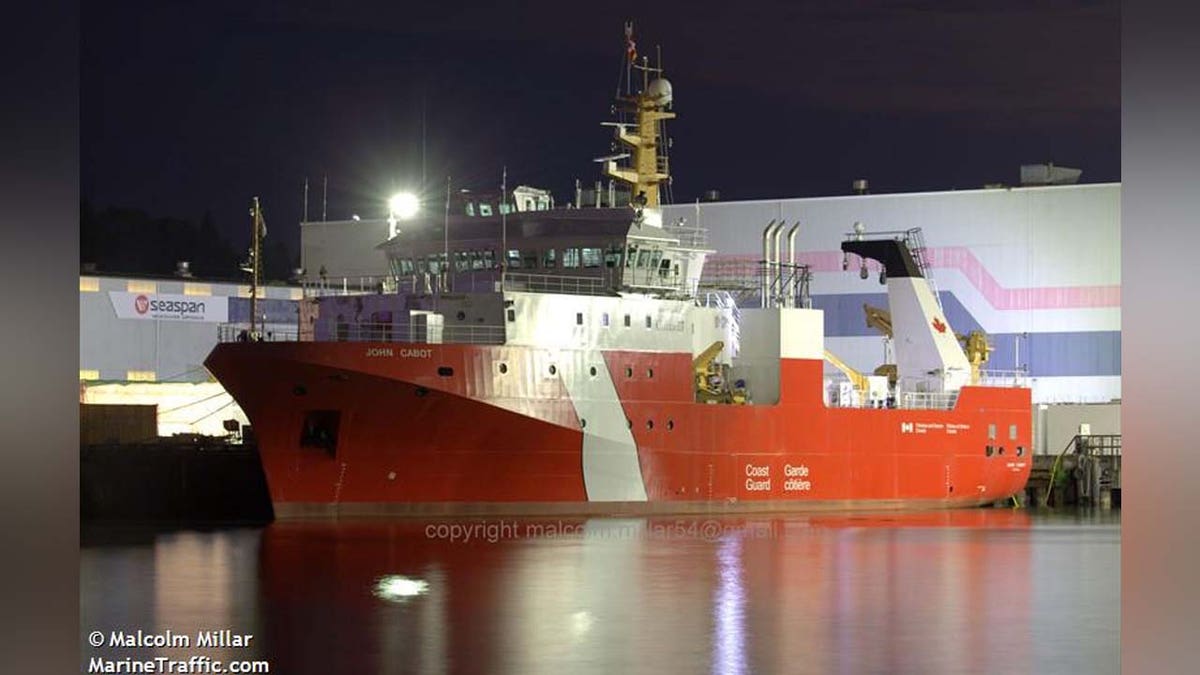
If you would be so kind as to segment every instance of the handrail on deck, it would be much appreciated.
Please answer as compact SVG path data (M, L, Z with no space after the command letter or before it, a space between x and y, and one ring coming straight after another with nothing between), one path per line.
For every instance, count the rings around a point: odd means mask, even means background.
M550 275L508 272L505 276L504 286L505 290L568 294L577 295L608 295L612 293L607 279L597 276Z
M301 341L324 342L384 342L434 344L479 344L498 345L506 343L507 333L505 325L455 325L441 326L408 322L404 323L364 323L324 324L302 337L298 328L265 331L254 337L249 333L247 324L218 324L218 342L292 342Z

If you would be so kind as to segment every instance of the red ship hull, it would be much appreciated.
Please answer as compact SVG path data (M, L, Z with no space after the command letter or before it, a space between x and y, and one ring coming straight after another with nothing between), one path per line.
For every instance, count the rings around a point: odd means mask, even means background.
M235 398L253 424L273 501L281 513L334 505L345 512L388 505L397 510L461 510L471 506L496 510L540 503L580 512L611 509L612 502L589 502L584 455L585 426L562 381L567 371L555 377L535 376L554 355L544 350L504 346L294 342L220 344L205 364ZM693 400L690 354L610 351L603 355L634 443L646 508L664 510L735 506L752 510L793 506L847 508L971 506L1006 499L1024 488L1032 465L1030 395L1027 388L965 387L951 410L828 408L822 398L823 362L788 358L781 361L779 402L771 405L704 405ZM304 440L305 423L313 414L337 416L330 447L318 447Z

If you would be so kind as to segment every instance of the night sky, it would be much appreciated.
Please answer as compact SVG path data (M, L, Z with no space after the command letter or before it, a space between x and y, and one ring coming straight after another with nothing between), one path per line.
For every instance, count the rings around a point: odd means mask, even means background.
M425 192L437 201L449 173L456 188L495 189L506 164L510 184L549 187L560 204L572 198L574 180L595 181L599 169L592 159L609 153L611 130L603 127L624 59L624 21L633 19L639 53L652 56L660 44L679 119L669 125L675 201L688 203L713 188L726 200L849 194L852 179L868 178L873 192L963 189L1018 181L1019 164L1051 161L1083 170L1083 182L1120 181L1120 14L1118 2L910 1L564 3L541 0L496 4L375 2L155 2L85 3L81 25L81 185L93 207L119 206L198 221L207 210L237 246L249 237L247 210L252 195L264 199L271 236L284 236L297 257L304 179L310 179L309 219L320 218L322 175L329 175L329 219L382 216L387 195L399 188L420 187L424 164Z

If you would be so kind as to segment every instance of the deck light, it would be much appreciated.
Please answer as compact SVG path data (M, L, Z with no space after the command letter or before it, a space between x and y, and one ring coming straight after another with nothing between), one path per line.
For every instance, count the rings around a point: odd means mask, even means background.
M399 219L409 219L416 215L419 209L419 201L414 193L402 192L394 195L388 199L389 217Z

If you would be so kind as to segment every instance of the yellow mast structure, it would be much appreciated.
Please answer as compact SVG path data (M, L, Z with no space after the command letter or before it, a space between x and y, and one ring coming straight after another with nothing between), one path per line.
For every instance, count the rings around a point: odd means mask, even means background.
M622 156L604 159L604 175L630 185L632 203L656 209L661 203L659 185L669 180L669 171L665 156L660 156L659 126L661 121L676 118L675 113L667 111L672 99L670 83L662 76L661 64L653 68L648 65L648 58L643 57L641 65L636 64L636 53L632 39L632 25L627 25L626 34L630 64L642 72L642 86L639 92L630 96L618 96L619 109L635 113L634 124L616 124L616 138L629 152L630 166L618 166L617 162ZM653 71L655 79L648 79Z

